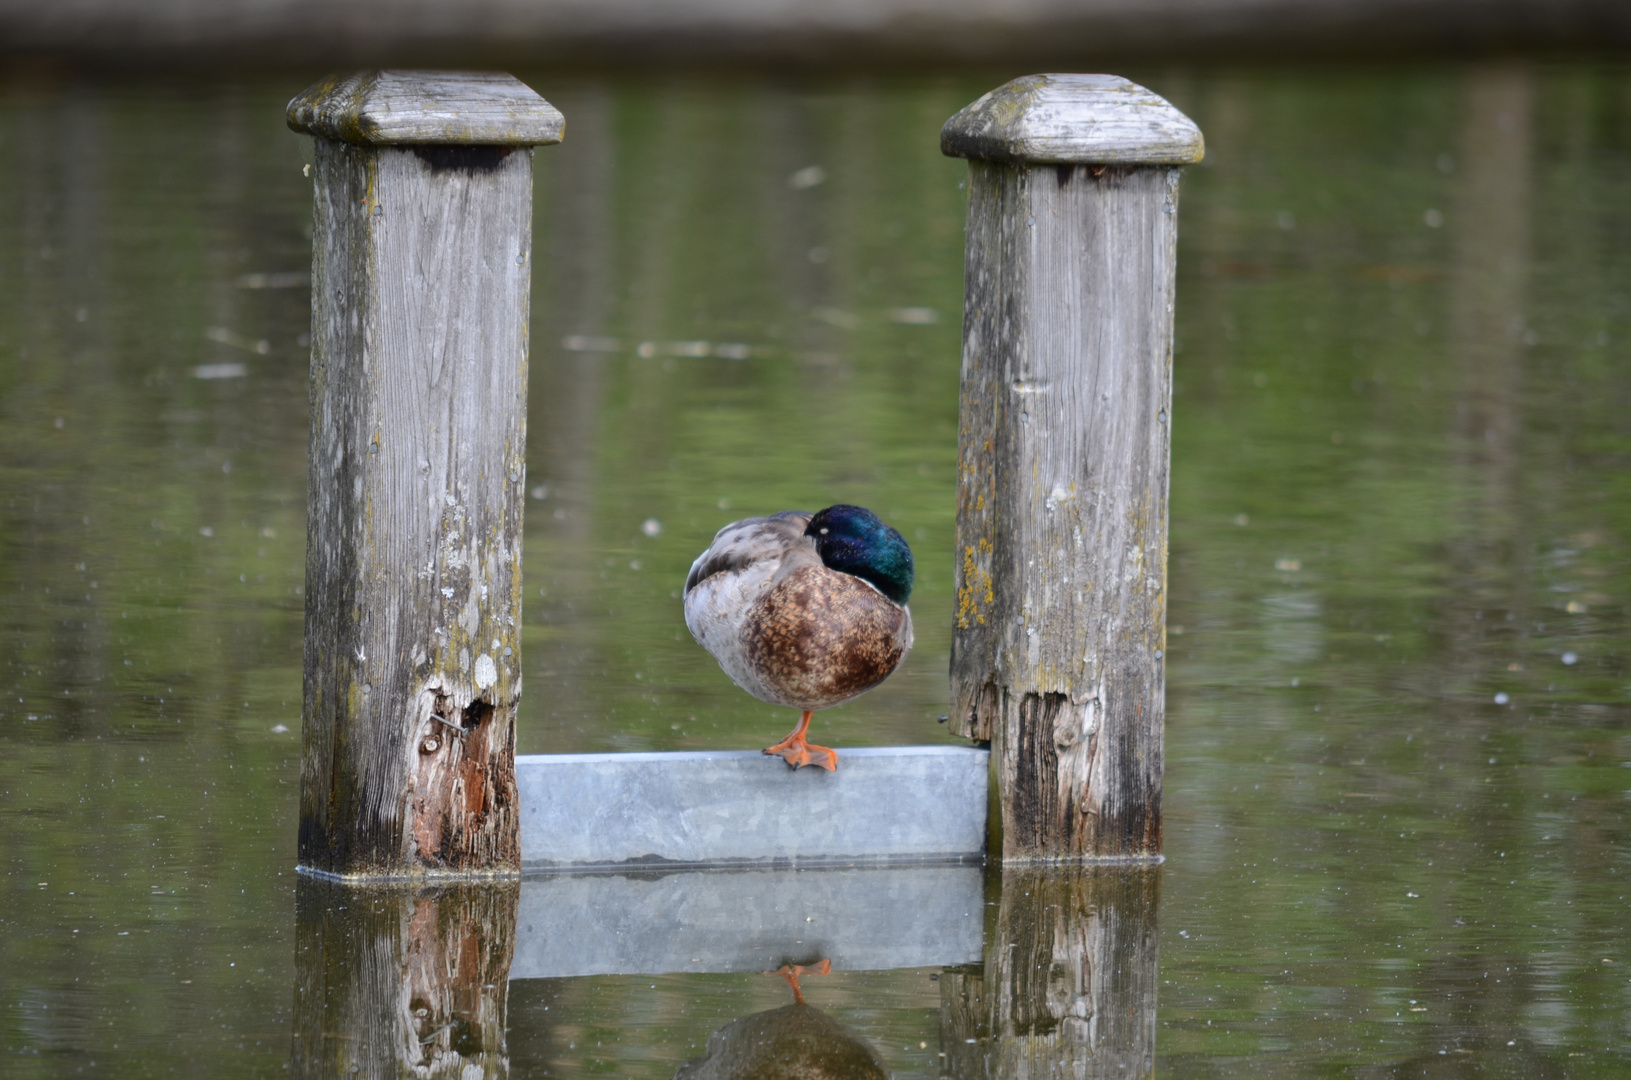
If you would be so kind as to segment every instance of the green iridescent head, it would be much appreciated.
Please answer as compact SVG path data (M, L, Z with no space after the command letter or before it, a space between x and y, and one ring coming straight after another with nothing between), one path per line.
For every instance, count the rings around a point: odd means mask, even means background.
M857 506L838 504L819 511L810 521L804 534L814 538L820 558L827 567L862 578L877 587L886 597L899 604L906 604L912 591L914 572L913 558L909 547L899 532L883 523L872 511Z

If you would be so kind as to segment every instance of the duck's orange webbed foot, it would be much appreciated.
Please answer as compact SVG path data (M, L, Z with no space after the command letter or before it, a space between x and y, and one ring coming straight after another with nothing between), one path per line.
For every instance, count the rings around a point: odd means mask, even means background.
M798 726L781 741L773 746L764 749L763 753L767 755L781 755L793 769L809 764L818 765L830 771L836 771L837 755L833 749L806 743L806 734L813 712L805 711Z
M775 972L763 972L768 975L772 974L781 976L788 984L793 993L796 1004L805 1004L799 980L799 975L810 974L830 975L832 968L830 959L824 959L818 964L813 966L785 964Z

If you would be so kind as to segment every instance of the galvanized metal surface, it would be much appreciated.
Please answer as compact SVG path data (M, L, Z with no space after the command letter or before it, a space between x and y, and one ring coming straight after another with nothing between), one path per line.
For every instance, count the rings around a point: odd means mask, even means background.
M799 866L978 857L984 852L988 751L966 747L917 746L839 750L839 770L791 769L780 759L752 751L517 756L516 763L521 806L521 850L524 869L614 866L656 870L668 862L722 866L770 861Z

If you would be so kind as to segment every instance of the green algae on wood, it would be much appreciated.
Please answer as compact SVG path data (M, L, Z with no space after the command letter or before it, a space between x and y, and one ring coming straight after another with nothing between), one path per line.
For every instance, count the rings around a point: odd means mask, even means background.
M1047 75L1014 80L958 113L942 129L942 150L970 160L959 444L952 689L952 730L992 743L997 777L1001 855L1009 860L1148 859L1160 854L1168 479L1178 164L1200 159L1202 137L1193 123L1155 94L1114 76Z
M322 82L290 104L291 124L316 132L309 521L306 597L305 684L299 860L306 870L350 879L511 874L519 871L519 810L514 773L515 711L520 695L521 542L525 484L527 330L531 275L532 147L501 145L488 111L468 118L449 106L470 97L441 91L474 85L535 114L558 112L510 77L373 73ZM373 122L375 132L442 141L396 144L351 140L382 82L392 91L386 117L410 115L416 86L435 125ZM514 138L559 139L557 123L512 129ZM462 132L482 145L446 145Z

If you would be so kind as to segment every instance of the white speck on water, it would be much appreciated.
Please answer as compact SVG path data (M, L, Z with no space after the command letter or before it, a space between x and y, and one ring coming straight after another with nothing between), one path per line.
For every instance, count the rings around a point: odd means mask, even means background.
M497 673L496 665L492 657L484 653L477 658L475 666L474 679L478 688L484 690L496 685Z
M615 338L593 335L572 334L562 338L561 347L567 351L612 353L620 350L621 342Z
M1499 692L1494 695L1493 701L1496 705L1507 705L1510 699L1509 696L1506 692Z
M549 497L550 489L547 484L540 484L531 488L530 494L532 499L540 501L546 500Z
M214 535L214 529L210 526L202 526L199 530L199 535L208 538L212 538Z
M271 727L270 731L275 734L282 734L287 733L290 729L285 725L280 723Z
M649 517L642 522L641 528L642 534L649 538L654 538L661 534L663 526L660 520L654 517Z
M928 307L897 307L889 309L888 316L892 322L904 325L931 325L938 321L939 315L936 309Z
M1561 659L1563 664L1567 666L1572 666L1578 662L1578 655L1571 651L1567 651L1562 654Z
M1434 208L1429 208L1424 211L1423 218L1424 223L1427 227L1436 229L1441 227L1444 223L1444 217L1441 211Z
M790 175L788 179L788 185L795 190L805 190L818 186L824 182L827 174L824 168L819 165L812 165L800 169Z

